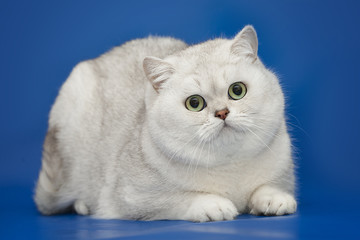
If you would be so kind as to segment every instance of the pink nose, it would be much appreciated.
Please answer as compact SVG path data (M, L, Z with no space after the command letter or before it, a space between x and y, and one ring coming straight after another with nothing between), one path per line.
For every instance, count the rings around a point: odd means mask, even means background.
M215 117L217 117L223 120L225 120L228 114L229 114L229 110L226 108L222 110L220 110L215 112Z

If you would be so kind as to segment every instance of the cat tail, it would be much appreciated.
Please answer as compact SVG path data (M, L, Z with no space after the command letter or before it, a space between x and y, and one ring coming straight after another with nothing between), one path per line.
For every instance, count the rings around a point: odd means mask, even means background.
M46 215L50 215L64 212L68 210L72 203L63 199L60 193L62 187L64 182L63 169L63 160L58 149L57 132L57 127L50 127L45 138L43 149L42 162L42 168L39 175L38 181L36 186L34 199L38 209L42 214Z

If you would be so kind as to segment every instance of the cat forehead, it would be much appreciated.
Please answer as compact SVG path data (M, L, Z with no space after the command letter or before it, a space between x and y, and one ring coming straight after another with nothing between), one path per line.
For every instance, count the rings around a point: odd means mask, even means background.
M241 63L235 63L219 64L215 62L211 63L207 63L192 69L192 71L184 72L176 77L175 84L180 84L178 85L186 94L198 94L203 93L215 95L223 95L224 91L226 91L231 84L235 82L243 82L246 84L252 84L253 86L257 86L264 85L264 79L266 78L262 70L257 67L252 65L245 62Z
M228 62L230 58L229 57L230 55L231 41L224 39L214 39L200 44L191 46L185 49L174 55L170 56L170 62L176 65L186 65L194 67L201 66L205 64L205 63L214 62L218 64L222 62Z
M183 89L187 92L212 93L213 94L222 93L224 89L228 88L228 85L238 77L232 75L236 74L236 66L219 66L215 64L213 65L208 65L204 68L203 66L198 68L192 72L187 74L180 77L180 81Z
M225 74L227 72L235 71L239 66L243 65L238 58L230 54L229 47L224 41L222 45L217 43L221 40L216 41L214 40L205 44L199 45L194 47L189 50L188 48L180 54L171 59L170 62L178 73L184 75L191 75L200 77L202 79L213 78L213 77Z
M174 67L177 76L175 82L182 85L181 88L188 92L194 92L214 94L219 92L222 93L228 88L230 84L239 81L247 82L252 80L258 73L261 67L257 66L246 61L231 54L230 50L231 42L227 40L217 39L202 44L193 46L170 58L169 61Z

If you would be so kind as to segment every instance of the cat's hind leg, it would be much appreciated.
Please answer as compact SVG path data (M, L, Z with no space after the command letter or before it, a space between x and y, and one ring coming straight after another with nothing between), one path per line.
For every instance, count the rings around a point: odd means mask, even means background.
M74 204L74 210L75 210L77 214L82 215L89 215L90 213L89 209L85 203L84 201L80 200L76 200Z
M40 172L38 181L36 187L34 199L38 209L42 214L47 215L55 214L64 212L70 210L73 200L66 194L60 193L63 191L64 181L63 164L63 159L58 149L57 133L57 129L53 127L48 130L45 140L43 150L42 164L42 168Z

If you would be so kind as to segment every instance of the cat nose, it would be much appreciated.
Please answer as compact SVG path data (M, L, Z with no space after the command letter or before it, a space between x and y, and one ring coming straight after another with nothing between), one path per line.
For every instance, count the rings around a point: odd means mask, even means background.
M226 108L222 110L220 110L215 112L215 117L217 117L223 120L225 120L230 111Z

